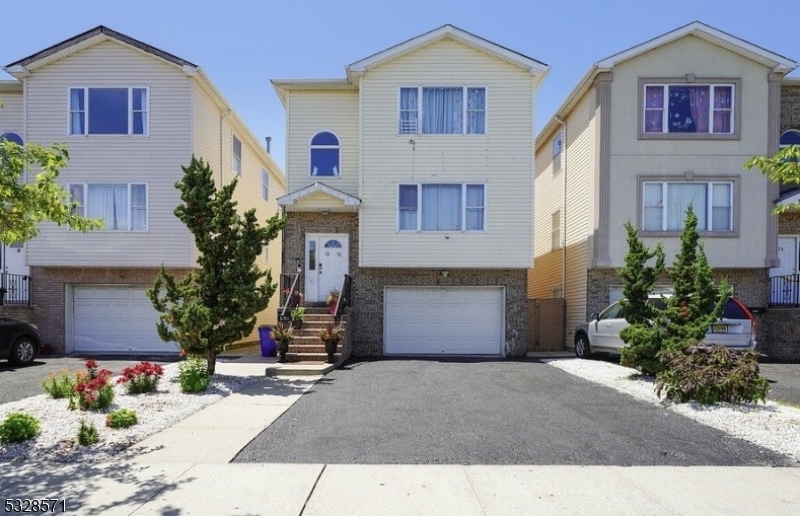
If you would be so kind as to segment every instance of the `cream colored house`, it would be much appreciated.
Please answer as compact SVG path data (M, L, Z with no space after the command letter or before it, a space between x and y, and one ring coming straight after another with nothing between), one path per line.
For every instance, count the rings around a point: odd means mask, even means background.
M162 343L155 331L156 314L144 294L161 264L177 273L196 267L197 250L188 230L172 213L181 200L175 185L193 154L211 165L220 186L238 178L236 198L242 210L255 207L262 222L278 211L276 199L286 193L284 174L200 68L194 64L105 27L100 26L4 67L19 82L0 85L0 98L7 107L0 111L0 129L14 129L24 141L48 145L65 142L72 158L58 178L89 217L105 219L105 229L84 234L51 224L42 224L40 236L27 244L27 264L32 278L30 310L22 315L38 324L44 341L57 352L102 353L149 353L172 352L176 347ZM281 242L274 241L257 265L271 269L275 279L280 273ZM259 317L259 323L274 323L278 296Z
M532 260L533 153L534 95L548 69L545 64L447 24L347 66L345 78L312 80L272 80L287 112L287 170L289 194L278 201L288 214L284 235L284 271L299 269L299 285L308 302L323 302L330 291L341 287L345 275L352 277L352 307L348 329L352 327L353 351L356 355L456 354L525 355L526 272Z
M692 202L700 220L701 233L710 264L733 285L735 295L750 307L767 307L768 269L777 265L778 220L770 214L779 190L759 173L742 170L742 162L755 155L771 154L778 149L781 81L798 63L699 22L694 22L593 64L536 139L535 257L528 278L528 298L566 298L566 346L572 346L576 326L621 296L622 284L617 274L627 249L624 222L632 221L649 247L663 241L670 265L680 245L678 237L686 207Z

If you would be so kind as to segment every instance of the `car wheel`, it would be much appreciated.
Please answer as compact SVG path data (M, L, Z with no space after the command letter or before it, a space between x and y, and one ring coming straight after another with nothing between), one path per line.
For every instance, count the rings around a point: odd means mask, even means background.
M30 364L34 360L36 353L36 344L30 337L20 337L13 344L9 358L9 360L12 364L19 365L25 365Z
M591 354L590 344L588 338L585 334L581 333L576 337L575 342L575 353L577 357L582 358L588 358Z

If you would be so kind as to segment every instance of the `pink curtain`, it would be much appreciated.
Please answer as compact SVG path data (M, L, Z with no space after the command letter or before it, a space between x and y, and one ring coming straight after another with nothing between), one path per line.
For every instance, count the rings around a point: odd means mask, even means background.
M663 119L664 97L664 90L662 86L649 86L646 88L645 111L645 133L659 133L663 132Z
M687 88L689 92L690 109L692 118L695 124L695 132L700 133L709 133L709 86L696 86Z
M731 133L731 128L732 88L728 87L716 87L714 91L714 133Z

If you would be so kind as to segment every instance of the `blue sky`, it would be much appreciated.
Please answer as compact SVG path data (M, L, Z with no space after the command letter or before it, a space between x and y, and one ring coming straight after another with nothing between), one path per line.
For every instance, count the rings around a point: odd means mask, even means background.
M551 70L537 96L537 131L544 125L592 63L690 22L696 19L796 61L800 60L800 37L796 36L800 15L797 0L672 0L665 2L634 0L495 0L484 2L469 0L371 0L305 1L239 0L218 1L194 0L172 0L125 2L106 0L73 0L67 3L39 0L3 0L0 6L0 64L5 65L101 24L200 65L259 139L272 135L272 155L282 167L285 163L285 112L269 81L273 78L343 78L345 65L444 24L449 23L551 65ZM3 71L0 79L12 79Z

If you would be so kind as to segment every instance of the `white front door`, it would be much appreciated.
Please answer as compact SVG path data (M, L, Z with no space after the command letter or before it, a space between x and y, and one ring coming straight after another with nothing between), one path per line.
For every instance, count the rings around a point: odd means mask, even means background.
M306 302L322 302L326 300L329 293L333 290L340 290L344 279L344 275L349 273L348 235L344 234L306 234L305 266L305 288Z
M797 255L798 237L779 237L778 242L778 254L781 264L779 267L770 269L770 277L791 275L797 273Z
M26 260L24 243L19 242L4 246L3 247L3 272L19 275L29 275L29 269L26 265Z
M781 262L779 267L770 269L770 278L783 277L786 278L771 280L770 302L773 304L793 304L800 301L800 284L795 280L798 278L792 276L798 273L798 245L800 242L800 237L789 237L785 236L778 239L778 256Z

